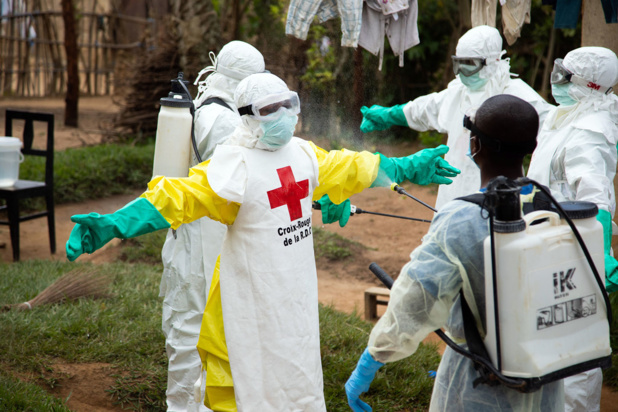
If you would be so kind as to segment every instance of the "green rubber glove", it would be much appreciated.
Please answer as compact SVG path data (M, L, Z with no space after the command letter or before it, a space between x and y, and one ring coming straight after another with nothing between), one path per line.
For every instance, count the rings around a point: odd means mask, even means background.
M71 216L71 221L76 223L66 244L66 252L68 260L73 261L83 253L92 253L103 246L115 237L123 239L135 237L161 229L170 227L170 225L150 202L144 198L138 198L112 214L102 215L94 213Z
M450 165L447 161L440 157L448 152L449 148L445 145L441 145L435 148L422 150L410 156L399 158L389 158L379 153L381 158L378 176L371 186L390 186L392 182L399 183L408 180L413 183L421 185L427 185L431 183L444 184L452 184L450 177L454 177L461 173L460 170Z
M369 108L365 106L361 107L363 118L360 129L363 133L366 133L378 130L385 130L393 126L409 126L403 110L404 104L389 107L385 107L377 105L374 105Z
M610 293L618 290L618 261L610 254L612 234L612 223L611 214L605 210L599 209L597 216L597 220L603 225L604 247L605 275L605 283L607 292Z
M351 213L350 199L347 199L339 205L335 204L329 199L328 195L324 195L324 196L316 202L321 205L322 219L322 223L327 224L333 223L338 221L340 227L344 227L347 223L350 217Z

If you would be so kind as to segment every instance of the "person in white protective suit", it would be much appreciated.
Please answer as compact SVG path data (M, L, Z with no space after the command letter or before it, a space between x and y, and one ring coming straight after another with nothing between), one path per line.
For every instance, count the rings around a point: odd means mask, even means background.
M167 404L168 411L190 411L207 410L204 406L194 401L193 388L200 375L201 362L196 346L213 270L222 245L226 230L226 225L206 217L180 227L174 232L169 230L161 253L164 268L160 288L160 296L164 297L163 304L162 329L166 338L166 351L169 361L168 365ZM211 51L210 56L213 65L202 69L195 81L199 91L194 103L196 109L194 122L196 145L202 160L210 159L216 146L224 141L241 122L233 100L234 91L239 82L250 74L263 72L265 68L263 56L256 48L242 41L232 41L222 47L217 57ZM198 165L198 159L193 152L192 166ZM209 73L208 77L200 82L202 75Z
M452 185L439 187L435 207L439 210L446 203L455 198L466 195L477 190L479 186L479 177L478 168L468 156L468 139L462 123L463 116L472 108L480 106L487 98L499 94L512 94L534 105L542 123L551 106L528 85L523 80L511 78L509 59L502 58L506 51L502 50L502 39L498 30L488 26L478 26L469 30L459 39L456 49L456 55L452 57L454 73L457 77L449 83L445 90L419 97L407 103L389 107L374 105L370 108L365 107L361 108L363 115L361 131L366 132L386 129L392 126L406 126L418 131L433 130L448 134L447 145L450 149L445 159L462 172Z
M359 397L368 391L377 371L386 363L397 361L413 354L426 336L437 329L443 328L457 344L466 348L460 291L462 291L478 326L481 338L485 335L485 306L484 242L489 234L489 221L479 205L456 198L437 212L421 245L414 250L392 286L389 304L385 313L373 328L367 346L345 386L348 403L354 412L370 412L372 408ZM429 411L520 412L540 411L547 412L562 412L564 408L563 382L560 380L543 385L537 392L523 393L500 384L495 386L475 382L480 376L472 361L447 346L437 370ZM512 179L523 177L522 159L533 150L538 129L538 116L532 105L511 95L498 95L488 99L478 110L470 128L475 131L469 141L472 156L480 169L480 184L484 188L494 177L503 176Z
M216 411L254 412L325 411L320 353L317 282L311 225L312 202L327 194L336 205L366 188L407 180L418 184L447 183L459 172L440 157L449 150L446 146L423 150L404 158L388 158L378 153L324 150L307 141L293 136L301 106L297 94L289 90L282 80L272 74L262 73L249 76L239 83L235 93L235 103L243 120L224 144L217 146L211 159L192 168L188 178L155 177L143 195L111 215L76 215L71 218L76 223L66 247L68 259L74 260L82 253L92 253L114 237L132 237L167 227L176 228L206 215L229 226L215 270L203 318L198 347L206 373L205 404Z
M611 246L612 229L616 203L613 183L617 165L616 145L618 141L618 98L611 89L618 81L618 58L611 50L600 47L583 47L570 52L562 59L556 59L551 77L552 93L559 105L549 113L539 135L537 148L533 154L527 176L550 188L556 200L582 200L596 203L599 209L597 218L603 225L604 233L606 288L609 293L618 290L618 263L612 255ZM602 383L601 369L597 369L565 379L566 411L599 411Z

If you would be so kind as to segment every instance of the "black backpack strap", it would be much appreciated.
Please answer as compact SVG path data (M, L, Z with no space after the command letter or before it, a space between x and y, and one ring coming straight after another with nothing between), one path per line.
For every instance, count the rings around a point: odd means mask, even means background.
M472 311L467 303L462 289L460 292L460 300L464 329L465 338L469 351L474 354L485 359L491 364L491 360L478 330ZM474 362L474 366L480 375L473 383L473 387L475 387L480 383L484 383L493 386L500 384L495 375L482 365L480 363Z
M213 103L218 104L230 110L234 110L226 103L221 98L215 97L211 97L207 99L199 106L199 108L197 109L202 108L202 107Z
M553 204L550 198L543 192L535 188L536 193L534 195L532 202L525 202L523 205L523 213L527 214L533 211L544 210L552 211L557 212L557 210Z
M524 215L534 211L543 210L556 211L556 210L548 196L544 192L540 191L536 191L533 198L532 202L524 202L522 206ZM480 207L483 207L485 197L485 193L476 193L466 196L458 198L454 200L461 200L476 204Z
M483 206L485 195L484 193L475 193L473 194L457 198L454 200L460 200L465 201L476 204L477 205L481 207Z

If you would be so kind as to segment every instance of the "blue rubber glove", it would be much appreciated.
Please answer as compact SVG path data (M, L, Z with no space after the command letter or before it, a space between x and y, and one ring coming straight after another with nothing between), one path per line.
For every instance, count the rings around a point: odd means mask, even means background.
M359 396L363 393L368 391L371 383L375 376L375 374L384 364L373 359L367 348L366 348L359 360L355 369L348 380L345 385L346 394L348 399L348 403L354 412L371 412L372 408L366 403L359 399Z
M347 223L350 217L351 213L351 208L350 201L351 200L347 199L339 205L333 203L328 196L329 195L325 195L316 202L321 205L322 221L324 224L328 224L333 223L338 221L340 227L344 227Z
M618 290L618 261L610 254L612 234L612 223L611 214L605 210L599 209L597 216L597 220L603 225L604 245L605 276L606 291L609 293L614 292Z
M170 225L150 202L144 198L138 198L112 214L102 215L94 213L71 216L71 221L76 223L66 244L66 252L68 260L73 261L83 253L92 253L103 246L115 237L123 239L135 237L161 229L170 227Z
M408 180L413 183L421 185L427 185L431 183L446 184L451 184L452 180L448 178L457 176L460 172L460 170L450 165L447 161L440 157L448 152L448 146L441 145L435 148L422 150L410 156L399 158L389 158L379 153L381 158L378 176L371 186L390 186L392 182L399 183Z
M366 133L378 130L385 130L393 126L409 126L403 110L404 104L389 107L385 107L377 105L374 105L369 108L365 106L361 107L363 118L360 129L363 133Z

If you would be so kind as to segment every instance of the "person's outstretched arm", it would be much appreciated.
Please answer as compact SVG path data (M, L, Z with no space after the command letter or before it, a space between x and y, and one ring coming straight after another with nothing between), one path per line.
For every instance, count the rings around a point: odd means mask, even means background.
M102 215L95 213L71 216L71 220L76 223L66 244L66 252L69 260L73 261L83 253L93 253L114 238L127 239L169 227L176 229L182 224L207 216L228 225L233 224L241 204L223 199L212 190L207 178L208 161L191 169L189 178L168 178L158 175L148 185L149 189L138 198L112 214Z
M374 105L370 107L362 106L361 110L363 118L360 129L363 133L367 133L380 130L385 130L393 126L404 126L419 131L435 130L441 133L448 132L440 126L439 115L443 102L447 96L447 89L437 93L433 93L419 97L409 102L389 107Z
M389 158L379 153L373 154L365 151L357 152L347 150L333 151L328 152L309 142L318 160L319 172L319 185L314 192L312 200L318 200L327 193L332 203L339 204L354 194L370 187L389 187L393 182L400 183L407 180L415 184L426 185L431 183L446 184L452 183L451 177L455 177L460 171L447 163L441 156L448 152L448 147L443 145L433 149L425 149L407 157L395 158Z

